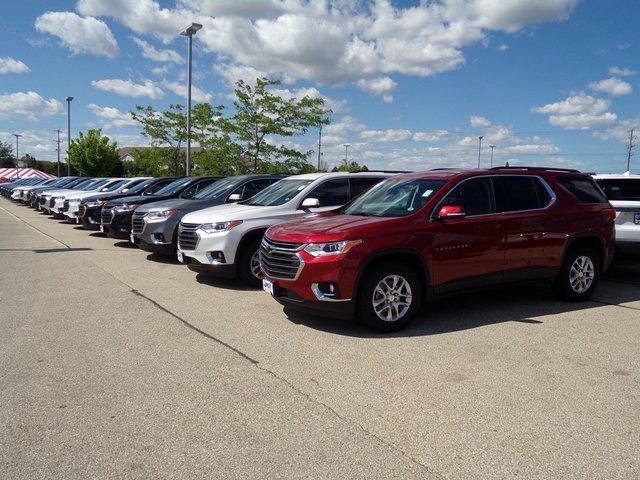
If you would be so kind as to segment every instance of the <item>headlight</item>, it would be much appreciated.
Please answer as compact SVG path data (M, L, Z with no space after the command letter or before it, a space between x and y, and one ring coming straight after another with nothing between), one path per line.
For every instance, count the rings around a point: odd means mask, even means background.
M115 207L115 211L118 212L127 212L132 211L139 207L141 205L135 204L122 204L122 205Z
M86 202L86 206L89 207L98 207L104 205L106 202L106 200L102 200L100 201L92 201Z
M360 239L354 240L338 242L320 243L316 243L308 244L303 250L314 257L322 257L346 254L349 250L363 242L363 240Z
M78 203L82 200L78 199L69 199L69 203Z
M221 232L228 231L241 224L243 221L227 221L229 222L206 223L201 225L200 228L202 230L206 233L217 233Z
M145 221L150 222L160 222L165 221L173 215L178 212L177 208L172 210L151 211L144 216Z

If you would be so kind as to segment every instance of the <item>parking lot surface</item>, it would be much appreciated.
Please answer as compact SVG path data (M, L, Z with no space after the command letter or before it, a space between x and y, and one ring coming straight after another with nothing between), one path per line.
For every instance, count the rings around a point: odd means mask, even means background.
M593 300L579 305L556 300L545 286L518 286L426 305L418 321L399 334L376 335L354 324L286 312L266 294L235 283L198 276L181 265L130 247L127 242L110 239L0 199L0 322L0 478L422 478L640 478L640 266L618 264L605 276Z

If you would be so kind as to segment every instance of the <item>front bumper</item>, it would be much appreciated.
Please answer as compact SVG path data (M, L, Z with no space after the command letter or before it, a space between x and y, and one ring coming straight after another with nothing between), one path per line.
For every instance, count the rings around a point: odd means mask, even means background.
M234 265L235 263L237 249L242 239L244 233L236 228L229 231L211 234L207 234L199 230L196 231L197 237L197 242L194 249L185 249L180 246L180 240L178 240L178 247L182 252L185 257L195 260L198 264L207 265L211 265L217 269L220 265ZM222 264L215 258L220 258L221 253L224 259L224 264ZM178 233L178 239L180 239L180 233Z
M155 253L166 256L173 256L175 253L175 249L173 244L151 243L146 242L144 239L138 236L134 236L134 243L141 249L148 252Z
M124 212L115 212L115 210L110 224L103 224L104 229L104 233L113 238L128 239L130 234L132 211Z
M133 225L131 231L135 244L143 250L163 255L172 256L176 254L176 238L177 222L170 218L164 221L156 221L148 222L134 214L133 219Z
M102 206L95 206L91 207L85 207L84 213L83 213L81 218L82 224L85 229L92 230L98 230L100 226L101 214Z
M195 272L210 276L229 278L237 278L237 268L235 264L207 263L201 263L195 259L187 256L183 256L183 263L191 270Z

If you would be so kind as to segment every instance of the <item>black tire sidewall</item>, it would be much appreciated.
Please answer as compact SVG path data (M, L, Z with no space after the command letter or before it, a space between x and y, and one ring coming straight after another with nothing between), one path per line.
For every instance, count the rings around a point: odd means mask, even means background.
M412 321L419 310L421 305L422 293L421 284L414 270L408 266L401 264L389 264L381 265L367 272L360 285L358 298L356 306L356 320L368 327L376 331L383 333L395 332L404 328ZM406 279L409 283L412 291L412 303L408 311L400 320L393 322L387 322L380 319L373 309L371 301L374 289L382 279L390 275L399 275Z
M250 264L252 255L259 249L261 241L261 237L250 241L244 245L240 258L239 271L239 276L242 281L254 287L260 287L262 284L262 280L255 277L251 270Z
M578 247L568 252L566 256L555 284L556 292L563 298L569 301L578 302L586 300L591 297L598 285L601 271L600 263L595 251L587 247ZM577 257L585 256L590 258L594 265L594 279L589 289L582 293L578 293L574 291L570 284L570 270Z

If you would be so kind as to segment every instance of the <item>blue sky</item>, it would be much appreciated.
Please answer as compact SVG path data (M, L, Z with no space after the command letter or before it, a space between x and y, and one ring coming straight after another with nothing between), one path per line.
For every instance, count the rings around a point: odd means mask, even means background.
M640 55L640 14L633 0L601 1L553 0L442 0L425 3L409 1L379 2L280 0L184 0L160 2L152 0L83 0L78 1L12 2L5 6L0 32L5 40L0 51L0 140L12 141L11 132L23 133L21 151L43 159L55 159L54 129L66 127L64 97L72 94L72 133L99 126L122 147L147 144L126 114L137 103L161 108L184 101L186 41L174 33L193 20L205 24L194 45L196 99L228 105L232 81L264 74L284 81L279 93L286 96L322 95L334 110L332 126L325 128L324 160L331 166L344 156L344 143L350 143L349 156L372 167L420 170L438 166L474 166L477 160L478 135L484 135L482 162L488 165L491 145L495 145L495 162L573 166L589 171L620 172L626 167L626 141L630 127L640 128ZM317 131L292 141L301 149L316 149ZM636 151L634 171L640 172L640 148Z

